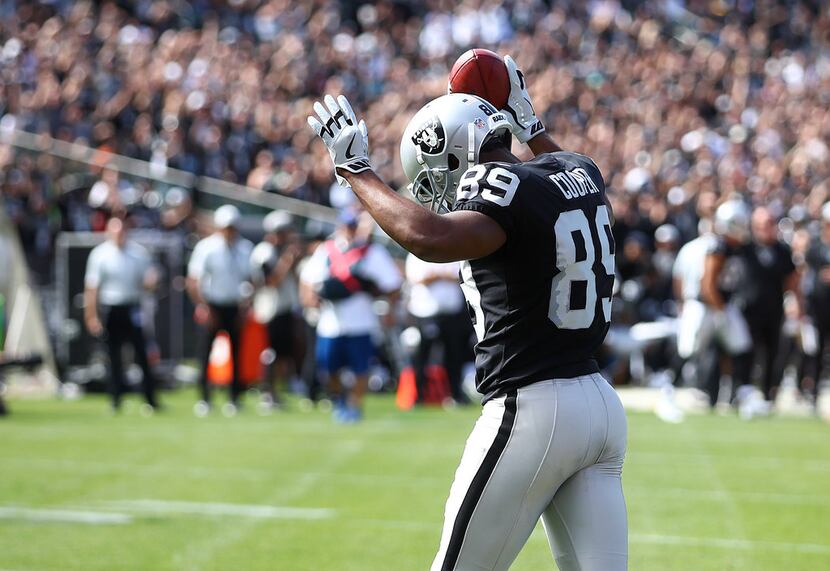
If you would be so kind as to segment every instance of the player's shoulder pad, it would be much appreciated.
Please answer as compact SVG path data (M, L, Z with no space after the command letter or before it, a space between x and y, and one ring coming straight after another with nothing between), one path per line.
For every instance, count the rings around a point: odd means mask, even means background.
M592 159L586 155L570 151L558 151L553 153L549 153L565 164L574 164L581 167L590 169L601 175L600 169Z
M472 201L490 203L504 207L510 205L524 176L521 163L488 162L471 166L460 177L456 193L456 210L463 202Z
M728 250L728 246L725 240L722 236L713 236L713 239L709 241L706 245L706 253L713 255L725 255Z

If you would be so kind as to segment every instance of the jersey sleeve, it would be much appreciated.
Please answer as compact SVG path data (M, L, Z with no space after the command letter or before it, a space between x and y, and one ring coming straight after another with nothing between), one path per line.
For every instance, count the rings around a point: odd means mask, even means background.
M505 231L509 236L517 227L517 221L522 217L517 215L518 203L516 196L520 183L520 176L511 169L510 165L496 164L486 164L472 166L462 175L457 190L454 211L470 210L480 212L494 219Z
M320 244L304 265L300 275L300 281L314 286L323 282L329 275L327 264L327 257L324 245Z
M187 271L188 277L198 280L204 275L207 255L207 245L203 240L196 244L188 264Z
M710 255L727 256L729 253L729 248L726 242L723 238L719 237L715 239L710 241L706 246L706 255Z
M99 249L95 248L91 252L88 259L85 274L84 284L86 288L96 288L100 286L101 278L101 258Z

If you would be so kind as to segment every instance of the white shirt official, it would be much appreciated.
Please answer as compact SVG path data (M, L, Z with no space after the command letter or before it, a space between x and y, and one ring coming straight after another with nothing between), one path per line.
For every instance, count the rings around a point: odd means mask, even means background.
M132 241L125 242L124 247L120 248L110 239L94 248L91 252L87 262L85 277L85 287L98 289L98 299L100 304L109 306L128 305L139 303L143 290L145 276L151 265L152 261L150 255L143 247Z
M254 245L248 240L238 236L230 246L221 234L213 234L197 243L188 265L188 276L198 281L200 292L207 302L216 305L236 305L244 296L244 284L250 280L250 257Z
M442 314L454 314L460 312L464 306L464 297L458 280L442 278L427 284L421 282L435 276L458 275L461 266L458 262L442 263L436 263L423 261L413 254L409 254L406 260L405 271L407 280L411 285L410 293L407 308L410 314L419 318L427 318Z
M321 300L320 315L317 327L318 336L329 338L351 335L371 334L379 329L379 322L372 306L372 295L361 291L339 301ZM402 281L402 276L392 257L385 248L373 243L368 249L365 256L359 263L360 275L373 281L383 294L393 292L400 288ZM314 287L330 277L326 247L322 243L303 267L300 280Z

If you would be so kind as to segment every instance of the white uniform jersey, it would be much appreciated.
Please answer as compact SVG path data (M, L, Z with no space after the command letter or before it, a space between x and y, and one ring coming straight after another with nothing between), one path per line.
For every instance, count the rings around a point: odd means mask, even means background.
M246 239L239 237L230 245L222 235L217 233L205 238L196 244L188 266L188 276L198 280L200 291L207 302L218 305L235 305L242 299L244 292L244 284L250 280L250 260L253 244Z
M466 306L462 291L457 278L452 280L443 277L452 274L458 276L460 269L459 262L443 263L436 263L424 261L409 253L406 260L405 269L407 280L410 284L409 299L406 307L411 315L421 318L427 318L442 314L454 314L459 312ZM442 277L427 284L422 282L436 276Z
M738 355L748 350L751 344L751 339L746 322L738 308L729 303L723 311L717 311L700 301L701 285L706 257L716 245L717 237L711 234L707 234L690 241L679 250L672 275L681 281L683 303L677 324L677 350L681 358L688 359L717 342L732 355Z
M85 274L85 288L98 288L98 301L103 305L112 306L137 304L140 300L143 289L144 277L151 264L151 258L148 252L140 245L128 240L121 249L111 239L93 248L88 259Z
M673 268L673 278L680 280L683 300L699 299L700 292L706 254L710 250L715 239L712 234L705 234L690 241L679 250Z

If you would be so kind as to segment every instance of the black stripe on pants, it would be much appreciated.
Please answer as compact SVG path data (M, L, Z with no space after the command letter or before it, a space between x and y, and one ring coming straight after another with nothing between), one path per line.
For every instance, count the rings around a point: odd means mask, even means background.
M493 472L508 442L514 426L517 406L516 402L517 396L516 391L512 391L505 397L505 411L495 439L471 482L466 494L457 513L441 571L453 571L457 563L468 527L476 507Z
M202 398L205 402L210 402L210 388L208 378L208 369L210 354L214 340L220 331L225 331L230 339L232 359L232 381L230 385L230 401L236 405L242 390L239 374L239 365L238 361L240 334L239 309L238 305L218 305L210 304L210 320L206 326L201 349L201 367L200 386Z

